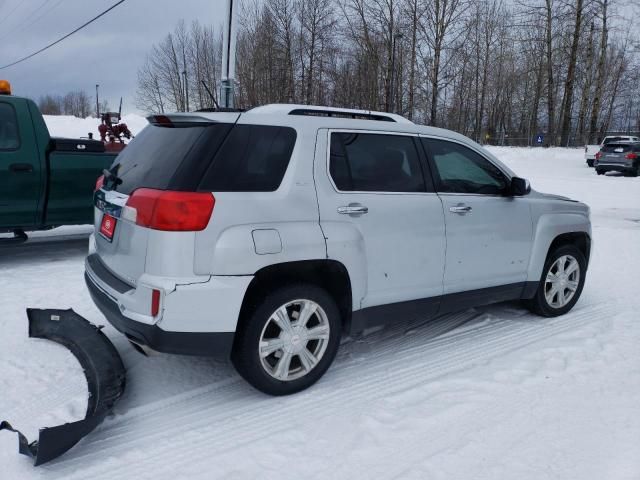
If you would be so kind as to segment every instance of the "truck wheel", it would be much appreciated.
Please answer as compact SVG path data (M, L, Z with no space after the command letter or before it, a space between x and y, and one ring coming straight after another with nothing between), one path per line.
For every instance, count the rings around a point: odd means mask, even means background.
M594 165L594 159L587 159L587 163L588 167L591 167L591 169Z
M603 175L605 172L604 171L600 169L596 169L597 176L598 175Z
M533 312L544 317L553 317L565 314L572 308L578 300L584 287L587 263L585 258L581 251L573 245L562 245L550 252L545 263L541 279L538 288L534 297L526 302L527 307Z
M306 389L317 381L327 370L335 358L339 344L341 333L341 320L339 310L334 300L325 290L310 284L295 284L278 288L267 295L263 299L240 323L240 328L236 335L232 360L240 375L257 389L269 395L287 395Z

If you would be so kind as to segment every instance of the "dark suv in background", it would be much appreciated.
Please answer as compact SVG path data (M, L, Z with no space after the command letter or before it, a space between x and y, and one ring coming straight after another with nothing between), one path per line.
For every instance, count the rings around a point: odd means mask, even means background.
M615 171L623 173L628 176L632 176L636 177L640 175L640 142L628 142L618 141L620 142L610 143L602 146L601 150L596 155L595 166L597 174L601 175L609 171Z

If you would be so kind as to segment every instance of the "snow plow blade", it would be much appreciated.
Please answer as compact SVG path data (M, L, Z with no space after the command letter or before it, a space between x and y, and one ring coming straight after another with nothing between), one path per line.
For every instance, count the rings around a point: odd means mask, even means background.
M99 425L110 412L124 391L126 378L124 366L117 350L100 329L72 310L34 309L27 309L29 324L29 337L48 339L65 346L71 351L83 368L88 385L89 396L86 414L83 420L52 427L40 429L38 441L29 443L26 437L7 422L0 423L0 430L7 430L17 433L19 438L19 453L31 457L36 467L56 458L65 453Z

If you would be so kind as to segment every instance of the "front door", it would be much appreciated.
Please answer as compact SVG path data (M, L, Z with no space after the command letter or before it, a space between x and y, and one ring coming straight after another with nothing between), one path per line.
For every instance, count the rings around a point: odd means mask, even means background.
M527 197L514 197L505 195L510 180L502 170L478 151L454 141L432 138L423 138L423 142L428 153L437 191L443 203L447 238L444 289L445 294L518 284L526 281L532 242L532 221Z
M37 217L38 206L41 190L41 179L40 160L33 136L33 129L30 116L26 104L18 112L12 103L4 102L0 96L0 228L32 227L38 222Z
M323 130L318 137L315 166L315 177L318 194L321 226L326 238L328 258L337 260L349 267L354 289L354 309L441 296L445 245L443 210L441 200L434 192L429 178L424 175L424 157L419 154L419 137L406 134L384 134L365 131ZM365 285L360 291L358 285Z

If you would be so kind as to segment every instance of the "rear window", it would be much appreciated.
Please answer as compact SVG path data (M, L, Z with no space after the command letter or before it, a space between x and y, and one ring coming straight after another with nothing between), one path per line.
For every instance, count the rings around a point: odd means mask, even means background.
M629 144L620 144L610 143L602 147L602 152L607 153L627 153L633 151L633 145Z
M617 136L619 137L606 137L603 142L604 145L607 145L618 142L622 140L629 140L629 137L621 137Z
M176 123L171 126L150 124L117 156L111 169L116 168L116 174L123 182L116 187L117 191L127 194L138 188L166 189L188 191L195 190L212 157L218 149L231 128L231 124Z
M236 125L232 130L217 153L200 184L199 189L214 192L264 192L277 190L287 169L296 140L296 133L294 129L286 127L255 125Z

